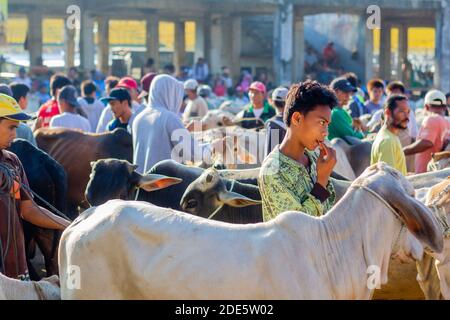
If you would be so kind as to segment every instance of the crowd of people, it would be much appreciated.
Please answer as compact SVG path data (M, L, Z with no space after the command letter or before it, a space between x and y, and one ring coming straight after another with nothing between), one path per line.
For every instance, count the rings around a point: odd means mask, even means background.
M351 144L362 139L373 140L371 163L385 162L403 174L425 172L432 154L445 149L448 143L450 124L448 116L450 95L431 89L424 98L424 117L419 124L415 116L416 106L410 103L405 86L399 81L386 82L380 79L373 79L368 82L366 91L362 88L355 73L347 73L327 85L311 80L295 84L289 88L281 86L271 89L267 81L257 81L245 70L238 84L233 84L228 68L222 68L222 75L213 80L213 87L208 86L210 73L205 60L199 59L192 69L192 75L180 80L172 74L147 73L138 81L128 76L121 78L110 76L100 83L94 74L91 79L79 82L72 69L66 74L54 74L49 81L50 97L38 108L33 126L23 123L30 120L28 100L32 85L22 69L13 83L0 85L0 162L12 165L20 182L26 183L23 169L16 157L5 150L17 136L37 145L32 132L41 128L68 128L90 133L104 133L120 128L128 131L133 137L134 161L140 173L146 172L159 161L173 158L174 151L180 144L187 145L178 161L209 159L214 152L223 152L226 147L226 137L209 144L202 144L191 134L195 127L202 128L202 119L209 111L217 108L212 97L222 97L221 102L231 102L238 110L233 123L245 129L266 130L265 159L261 166L259 184L263 205L263 220L267 221L288 210L297 210L316 216L324 215L337 201L330 177L337 160L335 151L325 143L334 138L340 138ZM15 210L24 219L45 227L63 229L68 222L35 205L31 196L19 188ZM6 274L16 278L27 278L24 267L17 270L7 266ZM2 194L0 212L6 210L9 194ZM328 64L337 63L337 57L328 52ZM414 165L408 168L406 157L414 155ZM2 241L8 237L2 221ZM2 220L8 215L1 215Z

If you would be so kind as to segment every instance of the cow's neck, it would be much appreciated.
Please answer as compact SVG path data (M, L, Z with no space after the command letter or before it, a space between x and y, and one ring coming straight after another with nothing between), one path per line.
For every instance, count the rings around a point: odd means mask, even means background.
M335 273L329 276L336 278L334 282L339 283L346 288L336 288L335 294L337 299L363 299L370 298L373 290L368 289L367 281L373 271L378 267L382 285L387 281L388 264L393 244L400 232L401 224L396 221L393 215L380 200L368 192L361 189L351 189L322 220L328 236L322 238L328 252L334 252L330 256L333 261L330 262L331 266L340 266L339 270L327 269Z

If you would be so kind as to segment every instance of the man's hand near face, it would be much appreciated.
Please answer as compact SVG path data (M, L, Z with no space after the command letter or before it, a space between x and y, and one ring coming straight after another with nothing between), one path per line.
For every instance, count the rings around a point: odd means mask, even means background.
M321 143L319 145L320 150L320 154L317 163L317 182L325 188L327 187L328 181L335 166L337 162L336 156L336 152L333 148L327 147L325 144Z

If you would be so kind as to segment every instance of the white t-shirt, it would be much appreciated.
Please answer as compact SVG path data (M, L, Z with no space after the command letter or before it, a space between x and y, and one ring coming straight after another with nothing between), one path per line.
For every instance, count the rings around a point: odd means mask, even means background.
M254 113L256 118L260 118L260 117L264 111L264 108L261 108L257 109L253 108L253 113Z
M104 108L105 108L102 102L98 100L94 100L92 103L88 103L88 102L85 98L81 97L80 96L77 100L81 107L83 109L87 116L90 123L91 129L94 131L97 127L99 120Z
M64 128L77 129L81 130L85 132L91 132L91 127L89 121L85 118L77 114L65 112L61 114L53 117L50 122L49 127L51 128L60 127Z
M190 117L201 117L201 118L206 115L208 111L208 107L206 102L202 97L198 96L195 100L189 100L183 114L183 120L185 121L189 120Z

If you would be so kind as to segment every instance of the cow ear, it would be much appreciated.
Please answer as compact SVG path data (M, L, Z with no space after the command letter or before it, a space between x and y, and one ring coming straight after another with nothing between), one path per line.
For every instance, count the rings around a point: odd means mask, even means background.
M435 252L441 252L443 248L443 239L442 232L436 220L428 208L417 200L409 195L397 185L389 184L382 185L371 185L372 189L375 191L393 207L397 210L401 220L403 221L410 232L419 240L430 248Z
M137 185L138 188L141 188L149 192L157 190L166 188L168 187L179 183L182 182L182 179L164 176L164 175L151 174L147 174L145 175L140 175Z
M237 193L228 191L223 191L225 192L220 192L218 196L220 201L230 206L235 207L244 207L248 206L261 204L261 200L254 200Z

